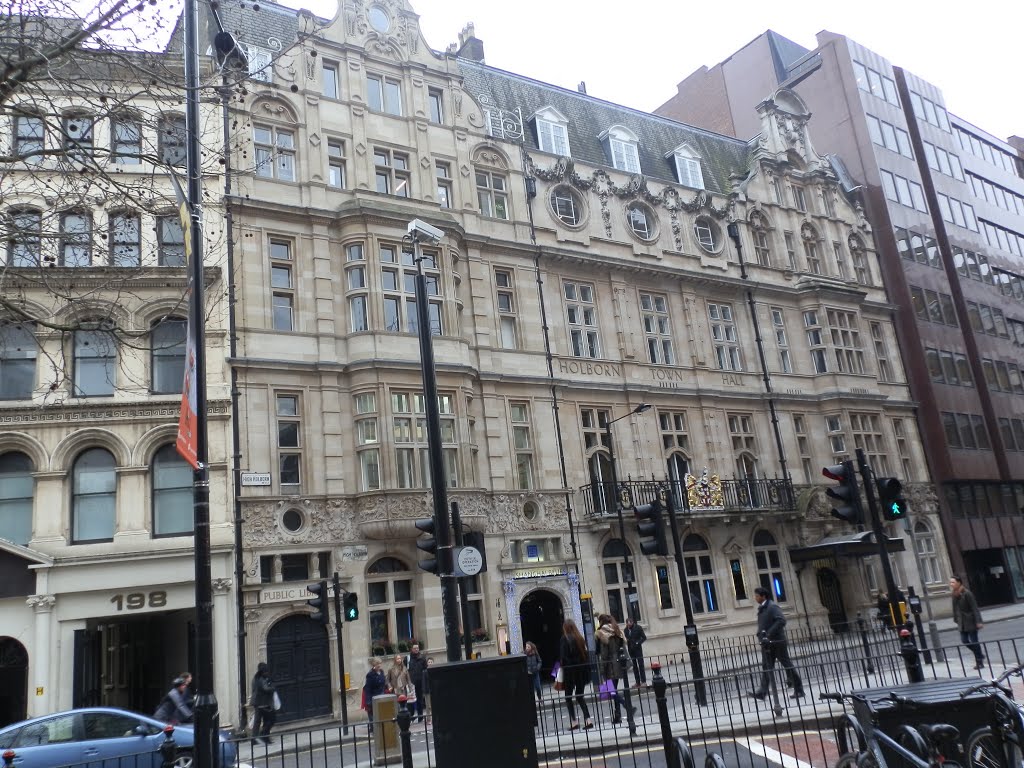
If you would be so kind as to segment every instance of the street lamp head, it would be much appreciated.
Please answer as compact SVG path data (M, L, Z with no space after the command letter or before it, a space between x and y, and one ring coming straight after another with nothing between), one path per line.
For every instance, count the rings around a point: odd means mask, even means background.
M651 405L647 403L642 403L636 406L632 412L634 414L639 414L647 411L651 409Z

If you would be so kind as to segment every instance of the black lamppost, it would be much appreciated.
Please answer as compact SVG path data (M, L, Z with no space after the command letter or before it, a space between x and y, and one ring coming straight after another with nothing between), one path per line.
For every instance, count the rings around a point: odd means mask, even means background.
M442 610L445 631L447 658L448 662L459 661L461 656L458 628L459 605L453 559L451 524L448 508L446 480L443 459L436 377L425 275L422 268L423 256L420 247L421 240L436 244L444 236L444 232L416 218L409 223L406 239L411 241L414 259L417 269L415 284L417 327L421 361L424 403L426 418L430 475L433 504L434 534L437 544L438 573L442 588Z
M615 508L620 528L620 536L623 546L624 569L627 582L627 616L636 621L636 601L633 583L633 570L626 541L621 497L618 486L616 463L611 426L618 421L645 412L651 408L651 404L641 403L628 413L615 419L608 420L605 425L605 441L609 451L611 470L611 482Z

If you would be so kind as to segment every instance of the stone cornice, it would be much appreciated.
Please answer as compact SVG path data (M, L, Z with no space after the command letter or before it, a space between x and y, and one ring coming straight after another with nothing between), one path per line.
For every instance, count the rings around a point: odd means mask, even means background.
M180 402L176 399L156 402L125 402L105 404L74 404L62 403L62 405L6 408L0 409L0 431L5 425L16 424L58 422L63 421L81 423L112 420L142 420L151 421L155 419L165 421L176 422L180 413ZM230 400L208 400L208 414L214 418L226 418L230 410Z

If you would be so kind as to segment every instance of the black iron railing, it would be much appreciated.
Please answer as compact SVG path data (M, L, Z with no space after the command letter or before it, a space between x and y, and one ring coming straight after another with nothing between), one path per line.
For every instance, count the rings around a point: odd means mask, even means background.
M795 496L791 482L783 479L732 479L721 481L721 496L714 495L711 505L691 503L684 483L652 480L619 482L619 489L627 488L633 504L646 504L658 497L661 487L665 486L671 495L676 509L681 513L697 515L746 510L783 511L795 509ZM600 482L582 486L578 489L584 514L589 517L597 517L615 514L615 490L610 482Z

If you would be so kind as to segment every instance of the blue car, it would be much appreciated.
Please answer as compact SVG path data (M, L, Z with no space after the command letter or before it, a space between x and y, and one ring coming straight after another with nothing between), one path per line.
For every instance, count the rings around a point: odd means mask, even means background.
M0 730L0 751L5 759L8 752L14 752L13 765L17 768L56 768L66 766L88 766L92 768L161 768L164 762L159 748L165 740L165 724L150 717L115 708L93 707L47 715L8 726ZM177 745L177 768L191 768L194 738L191 726L179 726L173 728L173 738ZM237 749L226 733L220 732L221 767L230 768L236 764Z

